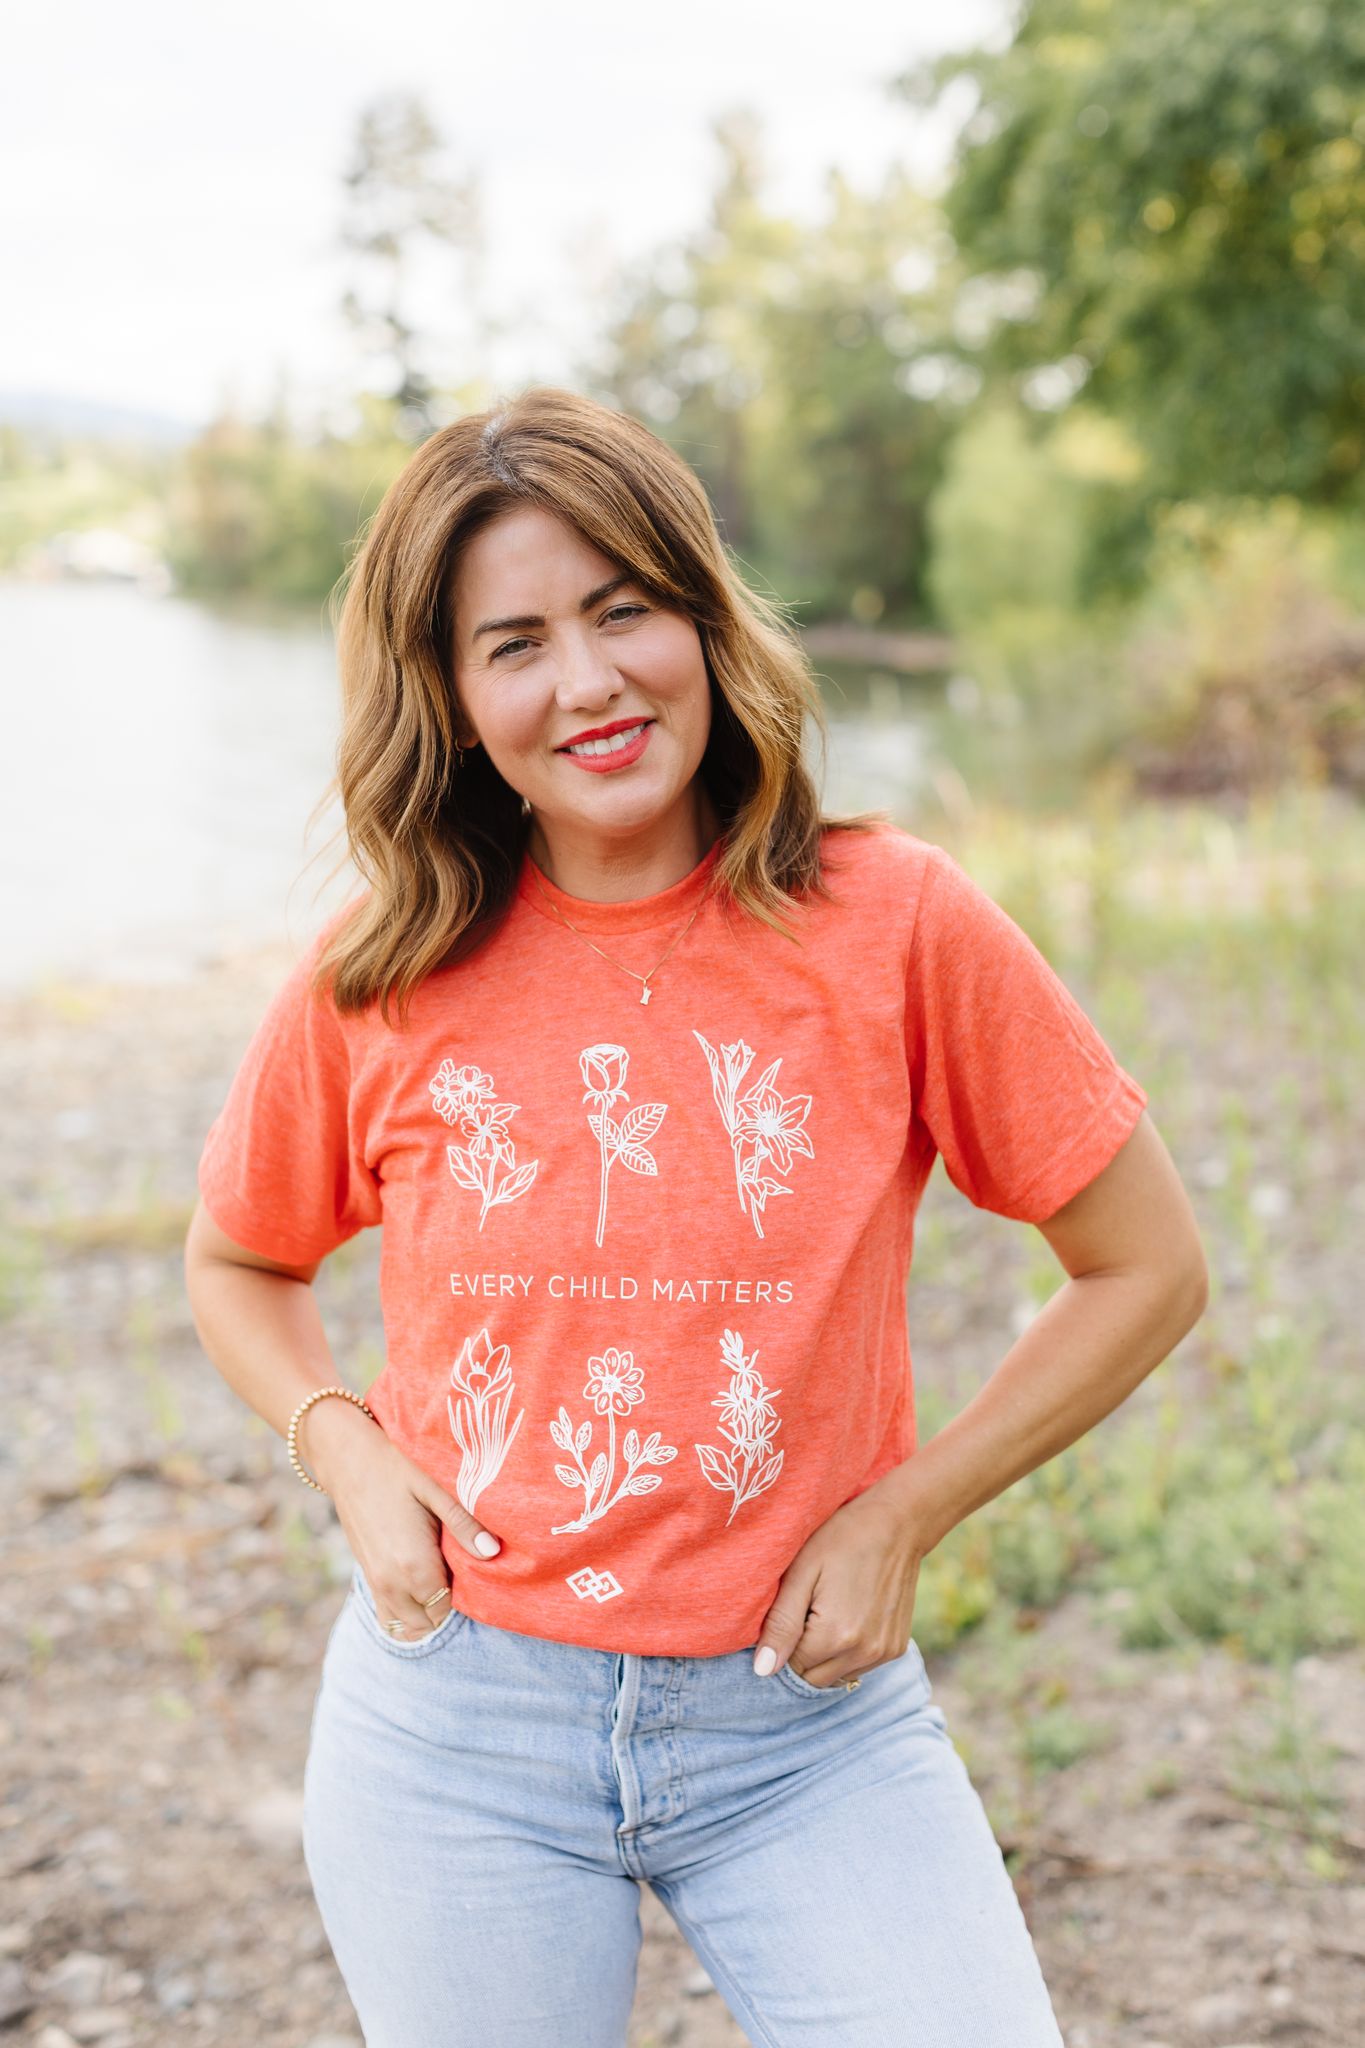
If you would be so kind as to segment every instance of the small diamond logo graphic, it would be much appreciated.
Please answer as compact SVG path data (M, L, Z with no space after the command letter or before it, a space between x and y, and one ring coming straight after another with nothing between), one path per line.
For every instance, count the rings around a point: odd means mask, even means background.
M601 1572L592 1567L586 1566L567 1577L566 1581L580 1598L592 1597L600 1603L622 1592L622 1588L611 1571Z

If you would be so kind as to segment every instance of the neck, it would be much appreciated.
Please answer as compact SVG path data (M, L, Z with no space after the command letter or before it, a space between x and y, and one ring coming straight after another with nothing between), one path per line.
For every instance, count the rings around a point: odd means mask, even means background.
M709 798L698 781L675 810L641 828L608 836L579 824L533 812L528 847L533 861L554 884L568 894L589 901L606 903L623 902L658 893L685 878L699 863L720 832L720 821Z

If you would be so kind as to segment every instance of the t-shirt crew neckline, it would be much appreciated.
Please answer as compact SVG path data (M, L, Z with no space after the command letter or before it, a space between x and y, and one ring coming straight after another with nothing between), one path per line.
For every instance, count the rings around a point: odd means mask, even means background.
M524 854L517 887L518 895L546 920L559 925L554 906L577 928L597 933L624 933L671 925L695 910L709 889L724 843L720 834L693 870L670 887L643 897L615 902L600 902L573 896L556 886L534 862L528 850Z

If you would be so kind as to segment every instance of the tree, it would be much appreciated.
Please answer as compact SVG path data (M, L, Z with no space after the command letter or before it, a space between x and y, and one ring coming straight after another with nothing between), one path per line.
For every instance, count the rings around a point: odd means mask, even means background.
M964 305L981 328L975 354L986 370L1011 374L1059 405L1075 390L1128 425L1147 455L1153 488L1171 496L1292 494L1325 504L1361 503L1365 481L1365 16L1356 0L1023 0L1009 47L954 54L905 74L896 87L909 101L928 106L965 79L977 99L960 132L945 212L970 282Z
M931 205L897 173L877 193L858 194L836 172L827 181L827 215L813 225L785 218L765 204L758 123L741 110L714 125L721 166L705 227L628 276L596 362L582 372L585 386L647 421L696 467L708 489L726 540L741 562L811 616L915 617L923 607L924 514L950 430L951 405L938 384L916 388L942 330L944 298L933 258L938 219Z
M479 195L475 177L455 181L441 168L442 141L419 98L398 92L378 97L360 115L352 157L342 179L347 197L340 238L356 260L356 280L345 292L341 309L369 352L380 354L393 366L398 429L415 442L432 430L435 385L426 365L430 350L419 332L413 304L417 266L426 245L457 252L462 260L464 301L477 320L477 281L482 243Z
M180 586L191 593L224 596L246 593L292 603L319 601L334 587L356 534L412 451L392 430L392 403L372 396L359 402L359 426L345 439L329 434L304 442L272 420L252 422L223 411L178 457L168 496L166 552Z

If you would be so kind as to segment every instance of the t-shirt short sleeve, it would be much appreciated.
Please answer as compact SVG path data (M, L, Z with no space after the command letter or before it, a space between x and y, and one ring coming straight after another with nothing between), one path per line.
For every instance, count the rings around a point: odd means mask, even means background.
M340 1019L329 1000L310 991L310 978L326 932L313 941L272 999L237 1069L222 1109L207 1133L198 1168L198 1186L209 1214L226 1234L246 1249L287 1264L312 1264L368 1225L382 1221L380 1184L363 1157L363 1137L356 1127L348 1050Z
M1130 1135L1149 1099L1140 1084L1120 1066L1093 1023L1027 935L944 849L932 847L921 886L908 969L906 1028L913 1120L917 1120L956 1187L977 1206L1034 1224L1046 1220L1098 1175Z

